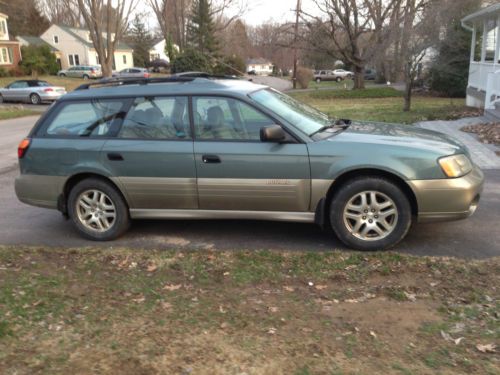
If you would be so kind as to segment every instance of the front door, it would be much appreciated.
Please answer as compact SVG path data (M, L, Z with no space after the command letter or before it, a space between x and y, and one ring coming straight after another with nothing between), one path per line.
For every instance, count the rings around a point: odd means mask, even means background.
M198 209L198 203L196 187L196 173L193 154L193 142L190 136L188 113L188 97L141 97L135 99L123 122L120 130L116 138L108 140L102 150L102 160L126 193L132 209Z
M15 82L14 82L8 86L8 90L6 90L4 95L4 99L8 100L17 101L22 101L26 99L28 95L28 90L29 86L27 81L17 81Z
M304 212L308 210L310 199L310 174L308 152L305 144L295 143L282 144L274 143L265 143L260 141L260 130L263 126L275 124L273 120L248 104L235 99L223 97L193 97L193 114L196 137L194 144L194 149L198 180L199 209L220 210L272 211Z

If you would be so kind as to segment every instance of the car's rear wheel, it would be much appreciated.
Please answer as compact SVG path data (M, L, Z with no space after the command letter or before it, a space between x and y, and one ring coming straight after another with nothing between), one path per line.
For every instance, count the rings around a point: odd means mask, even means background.
M61 74L60 72L59 77L66 77L66 74L62 73Z
M3 103L4 101L4 99L2 95L0 93L0 103Z
M88 80L89 78L89 76L85 74L85 76L84 74L82 78L84 79L82 80Z
M317 84L321 83L321 78L316 78L316 83L319 83Z
M360 177L347 182L339 188L332 198L330 209L330 220L332 228L339 239L349 247L361 250L381 250L394 246L405 237L411 225L412 215L411 207L408 199L404 192L395 184L391 181L380 177Z
M335 81L336 79L336 82L341 82L342 80L342 78L340 77L336 77Z
M68 211L69 215L77 229L85 237L97 241L105 241L112 240L122 235L128 229L130 222L128 208L121 194L110 184L103 180L95 178L91 178L83 180L75 185L71 190L68 199Z
M32 105L38 105L42 103L41 99L39 95L35 93L32 93L29 98Z

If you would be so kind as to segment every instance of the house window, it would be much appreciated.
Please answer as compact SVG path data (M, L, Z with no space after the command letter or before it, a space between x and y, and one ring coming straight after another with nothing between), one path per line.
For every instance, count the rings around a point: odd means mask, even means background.
M9 51L9 49L5 47L1 48L0 49L0 63L3 64L11 64L13 59L12 56L12 51Z
M125 55L121 56L123 57L123 64L127 64L127 56Z
M57 35L54 35L53 38L54 43L57 44L59 43L59 39Z
M494 61L496 45L498 36L496 34L497 28L496 19L486 21L485 49L485 61L490 62Z
M3 19L0 23L0 30L2 35L8 34L7 33L6 21L4 20Z
M79 55L77 54L69 54L68 57L69 65L72 66L79 65L80 63L79 59Z

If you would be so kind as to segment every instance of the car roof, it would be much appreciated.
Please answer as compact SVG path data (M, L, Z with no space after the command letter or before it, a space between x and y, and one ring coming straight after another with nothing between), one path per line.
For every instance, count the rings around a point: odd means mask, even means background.
M59 100L94 99L97 97L103 98L121 96L155 96L179 94L180 95L221 95L244 96L250 93L261 89L268 88L268 86L256 84L246 80L230 79L218 79L196 78L191 81L177 82L168 82L141 84L132 84L96 87L92 87L85 89L76 90L64 96Z

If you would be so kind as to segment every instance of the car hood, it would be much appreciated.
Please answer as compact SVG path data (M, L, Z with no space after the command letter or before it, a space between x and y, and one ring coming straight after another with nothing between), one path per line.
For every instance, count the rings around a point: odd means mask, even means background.
M438 132L421 128L414 125L406 125L385 123L353 121L347 129L338 135L327 139L333 141L344 141L360 143L367 143L381 145L387 145L423 149L429 150L444 155L448 155L458 153L464 153L468 155L468 151L464 145L456 139L443 133Z

